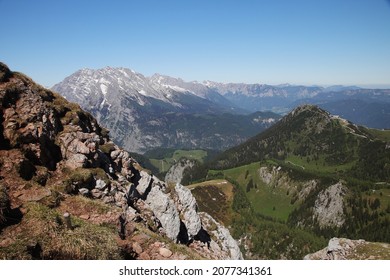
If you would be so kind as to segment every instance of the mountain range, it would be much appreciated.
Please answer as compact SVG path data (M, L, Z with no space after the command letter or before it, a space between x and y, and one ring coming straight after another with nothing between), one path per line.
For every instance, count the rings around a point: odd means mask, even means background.
M220 94L199 83L186 83L181 80L159 75L153 75L150 79L129 69L108 67L100 70L80 70L52 88L60 93L69 100L77 103L96 117L98 121L108 128L114 140L128 150L134 152L144 152L156 147L175 148L196 148L222 150L240 143L251 136L273 124L281 116L270 112L265 113L257 112L247 115L241 115L246 111L233 104Z
M381 129L390 127L390 90L364 89L353 87L334 86L330 87L284 85L274 86L262 84L220 83L210 81L200 82L186 82L181 79L158 74L148 77L129 69L107 67L97 70L85 69L79 70L51 88L71 101L79 104L97 118L100 123L109 129L114 140L129 151L142 153L155 147L172 148L201 149L223 150L237 145L276 122L281 115L301 104L316 104L335 114L359 124Z

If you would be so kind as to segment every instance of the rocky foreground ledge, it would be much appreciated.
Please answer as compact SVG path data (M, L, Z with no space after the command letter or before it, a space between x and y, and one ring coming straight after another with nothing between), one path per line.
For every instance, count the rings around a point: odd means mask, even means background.
M307 260L390 260L390 244L384 243L368 242L364 240L352 240L344 238L333 238L330 239L327 247L321 250L311 254L305 256L304 259Z

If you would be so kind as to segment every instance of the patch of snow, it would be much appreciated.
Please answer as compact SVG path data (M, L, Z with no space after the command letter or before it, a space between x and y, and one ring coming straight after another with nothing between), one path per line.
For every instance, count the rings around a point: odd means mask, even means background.
M106 87L108 86L104 84L100 84L100 88L104 96L106 96L108 87Z

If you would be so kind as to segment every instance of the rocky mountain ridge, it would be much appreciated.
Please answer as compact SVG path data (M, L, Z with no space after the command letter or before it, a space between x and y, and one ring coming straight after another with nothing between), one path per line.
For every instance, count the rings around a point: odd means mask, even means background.
M268 113L256 113L250 116L234 115L243 111L216 92L211 92L203 86L195 83L184 83L192 87L183 88L180 82L169 84L173 78L167 81L167 77L158 75L148 78L129 69L107 67L103 69L95 70L86 69L78 71L52 88L70 101L79 103L82 108L91 113L101 123L110 129L111 135L115 141L129 151L141 153L156 147L198 149L222 149L239 143L261 130L269 126L279 118L278 114Z
M321 105L334 114L347 118L356 123L378 128L387 128L390 113L386 106L390 101L390 90L365 89L338 86L332 87L282 85L274 86L263 84L221 83L209 81L201 82L187 82L181 79L158 74L148 77L129 69L106 67L98 70L86 69L79 70L51 88L60 93L70 101L80 104L83 109L88 111L101 123L110 129L112 138L128 151L142 153L155 147L222 150L237 145L273 124L280 117L276 114L266 113L261 114L257 111L271 111L277 113L285 113L299 105L308 103ZM251 113L257 116L241 116ZM197 130L205 127L209 129Z
M0 187L1 194L0 215L0 258L29 259L70 259L163 258L198 258L225 259L242 257L237 244L227 230L206 215L197 212L197 204L190 191L181 185L167 185L141 167L128 153L117 146L109 139L108 134L89 113L84 112L78 105L68 102L60 96L39 86L23 74L12 72L4 64L0 64L0 100L1 104L0 149ZM61 216L70 213L73 221L69 222Z

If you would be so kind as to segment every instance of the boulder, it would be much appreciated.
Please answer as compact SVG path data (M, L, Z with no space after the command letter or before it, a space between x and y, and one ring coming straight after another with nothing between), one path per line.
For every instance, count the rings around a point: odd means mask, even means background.
M173 200L168 197L160 188L156 187L152 187L146 199L147 204L153 213L160 222L168 238L172 239L172 240L176 241L180 230L180 221L179 214L173 201Z
M143 250L139 243L138 242L134 242L132 245L132 247L135 253L137 253L139 256L143 251Z
M306 260L337 260L360 259L383 259L385 255L389 256L389 250L390 252L388 244L382 243L377 243L367 242L363 240L352 240L344 238L338 238L334 237L328 241L328 246L314 253L306 255L304 258Z
M91 189L91 193L92 197L97 199L102 198L103 194L103 192L97 189L93 189L92 191Z
M159 254L165 258L167 258L171 257L173 253L169 249L161 247L160 249L159 247Z
M89 195L89 190L86 188L81 188L77 191L79 191L79 193L85 196Z
M148 190L151 186L152 180L152 176L148 174L148 173L144 171L140 171L140 176L141 176L136 187L137 190L140 195L143 196L147 193Z
M103 190L105 189L107 185L103 180L99 179L97 181L96 179L96 184L95 188L99 190Z
M201 220L197 212L198 207L195 199L189 189L180 184L176 184L175 189L178 199L179 204L178 208L183 218L182 220L186 227L188 234L189 238L191 239L197 235L201 229L202 225Z

